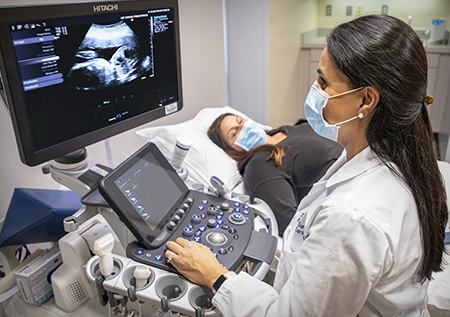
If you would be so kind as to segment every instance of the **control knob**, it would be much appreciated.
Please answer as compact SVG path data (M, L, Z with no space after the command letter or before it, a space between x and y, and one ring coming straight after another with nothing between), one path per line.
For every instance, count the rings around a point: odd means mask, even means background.
M211 228L214 228L216 225L217 224L216 220L211 218L212 219L208 219L207 226Z
M221 210L226 211L228 211L230 209L230 205L226 202L223 202L221 205Z
M237 225L241 225L241 224L245 223L246 219L245 218L242 214L238 213L233 213L235 214L230 215L228 219L229 219L230 222Z
M198 214L193 214L191 220L192 224L200 224L201 220L201 216Z
M192 237L193 235L193 229L190 227L185 227L183 230L183 231L182 235L186 237Z

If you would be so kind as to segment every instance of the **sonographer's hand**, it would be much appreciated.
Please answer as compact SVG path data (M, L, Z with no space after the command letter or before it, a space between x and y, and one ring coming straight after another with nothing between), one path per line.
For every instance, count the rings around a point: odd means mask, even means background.
M166 258L170 259L170 262L180 273L193 282L197 284L204 285L212 289L214 282L223 274L228 272L227 268L222 267L214 255L206 246L193 241L189 241L179 237L176 241L168 241L166 244L168 248L165 254Z

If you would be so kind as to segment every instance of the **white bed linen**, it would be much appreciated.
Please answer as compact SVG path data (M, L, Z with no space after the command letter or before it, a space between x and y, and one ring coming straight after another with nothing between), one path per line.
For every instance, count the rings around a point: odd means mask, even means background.
M239 172L237 166L237 162L230 157L220 148L211 141L207 135L207 131L212 122L220 115L228 112L247 118L246 115L228 106L223 107L211 108L204 108L193 118L178 124L145 128L135 132L148 141L156 144L166 158L170 160L176 141L179 136L187 137L191 139L192 145L182 165L188 170L188 177L186 183L190 186L197 184L201 184L207 188L210 184L210 178L213 176L219 177L227 186L231 190L235 192L244 193L244 188L242 182L242 177Z

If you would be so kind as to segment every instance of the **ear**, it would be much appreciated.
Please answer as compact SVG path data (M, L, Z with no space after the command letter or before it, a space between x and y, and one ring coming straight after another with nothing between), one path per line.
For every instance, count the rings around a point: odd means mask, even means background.
M366 86L364 90L363 103L360 107L359 111L358 112L363 114L364 118L365 117L371 116L371 115L378 104L380 99L380 95L377 89L372 86Z

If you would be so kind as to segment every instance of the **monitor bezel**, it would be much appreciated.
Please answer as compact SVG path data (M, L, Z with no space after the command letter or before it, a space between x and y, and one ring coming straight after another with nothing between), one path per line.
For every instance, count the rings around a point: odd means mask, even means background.
M152 121L180 111L183 107L183 100L181 78L181 57L178 0L148 0L116 1L46 5L16 6L0 7L0 66L6 99L6 105L9 112L21 161L28 166L34 166L51 160L137 127ZM94 12L93 7L99 5L108 5L110 4L118 5L118 9L115 13L119 12L136 11L149 9L170 7L174 9L176 55L177 71L177 89L178 96L177 109L166 113L166 107L161 107L133 117L115 124L93 131L39 150L34 149L31 130L28 121L22 85L14 60L14 53L8 28L8 24L12 23L42 19L49 19L111 13L108 11Z

